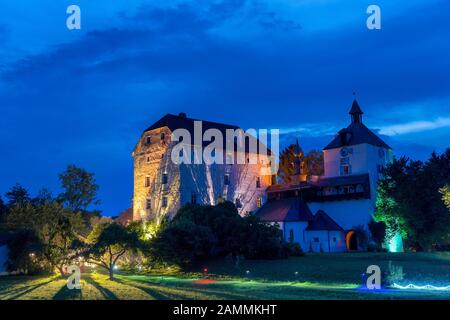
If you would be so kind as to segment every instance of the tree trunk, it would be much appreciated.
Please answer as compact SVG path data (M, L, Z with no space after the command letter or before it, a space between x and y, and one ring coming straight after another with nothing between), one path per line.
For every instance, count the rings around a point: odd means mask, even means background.
M113 268L112 265L109 269L109 280L114 280Z
M64 267L57 267L57 268L60 273L62 277L65 277L66 273L64 271Z

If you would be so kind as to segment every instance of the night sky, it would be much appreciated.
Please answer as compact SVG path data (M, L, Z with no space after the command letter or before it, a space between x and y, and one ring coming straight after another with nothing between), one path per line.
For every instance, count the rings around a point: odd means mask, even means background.
M115 215L130 205L132 195L133 167L131 153L142 131L165 114L185 112L191 117L239 125L244 128L279 128L284 135L282 142L287 145L299 135L304 149L323 148L337 131L349 123L349 113L354 91L363 110L365 124L380 134L393 148L396 155L406 155L415 159L424 159L434 150L440 152L450 144L450 2L446 0L371 1L357 0L231 0L219 1L57 0L16 0L0 2L0 194L4 193L18 181L34 194L44 185L57 194L59 190L57 174L73 163L95 173L100 187L101 210L107 215ZM66 29L66 9L72 3L81 7L82 30ZM371 4L380 5L382 12L382 30L367 30L367 8Z

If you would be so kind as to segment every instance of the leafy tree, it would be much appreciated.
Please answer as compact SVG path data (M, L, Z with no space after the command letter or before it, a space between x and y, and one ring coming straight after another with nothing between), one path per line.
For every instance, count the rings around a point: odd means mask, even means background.
M7 208L3 201L3 200L0 195L0 224L1 224L6 220L7 212Z
M150 248L150 253L154 260L183 267L187 267L200 260L209 257L212 249L216 242L216 239L210 228L196 224L189 220L183 219L174 222L170 224L152 240Z
M29 275L40 273L46 271L51 271L51 266L41 257L42 245L41 241L33 230L19 230L13 234L11 238L8 242L8 259L6 264L8 271L12 272L19 271Z
M291 144L281 152L278 172L278 176L283 183L291 183L292 181L292 177L295 173L295 166L296 150L296 146L295 144Z
M438 244L448 243L450 231L450 216L442 199L441 188L450 183L450 148L440 155L433 153L427 162L413 161L404 157L397 159L387 167L384 173L384 178L379 181L377 204L376 212L374 217L376 221L385 223L387 240L391 239L398 231L411 247L417 250L430 250Z
M137 233L130 229L119 224L115 223L102 222L95 225L95 226L88 238L88 246L86 251L85 249L85 257L88 261L97 265L107 270L109 274L109 279L114 280L114 269L122 257L128 252L136 252L142 248L142 244Z
M386 227L384 223L382 222L377 222L373 220L371 220L368 225L369 231L370 231L371 239L375 242L379 249L380 248L381 248L386 236Z
M450 211L450 188L448 185L444 187L439 191L442 193L442 198L445 204L448 208Z
M74 213L82 210L86 211L89 205L94 204L99 204L99 201L96 197L98 189L99 188L95 181L94 174L87 171L74 165L69 165L65 171L59 175L62 188L65 191L59 196L59 200L69 207Z
M305 158L307 170L308 175L320 176L324 175L324 161L323 152L315 150L311 150L306 154Z
M30 201L30 197L28 191L24 187L19 184L15 184L5 195L8 200L8 206L11 207L18 204L24 204L29 202Z
M56 269L63 275L65 275L65 268L77 255L77 248L78 232L82 227L82 222L80 214L74 214L66 209L60 204L56 202L46 203L35 206L30 203L20 204L16 205L11 208L7 218L7 224L10 229L15 230L29 230L33 232L39 240L40 246L39 256L54 269Z

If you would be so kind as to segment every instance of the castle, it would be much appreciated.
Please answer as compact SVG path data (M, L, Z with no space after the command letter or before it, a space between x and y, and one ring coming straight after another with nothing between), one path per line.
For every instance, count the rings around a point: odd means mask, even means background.
M381 178L382 168L393 160L393 153L391 148L363 124L363 112L355 99L349 111L351 122L348 127L341 130L323 150L324 158L324 176L307 178L303 171L305 167L300 158L300 150L298 146L295 164L295 175L291 184L277 184L267 169L273 159L269 156L259 159L257 163L229 164L174 164L170 157L176 144L170 141L175 130L181 128L193 133L195 119L190 119L183 113L176 115L167 114L143 132L133 152L134 162L134 179L133 220L149 220L161 217L173 217L181 206L188 203L215 204L222 200L234 201L241 215L249 213L256 214L264 221L279 225L286 241L298 242L305 251L339 252L357 250L359 246L355 230L361 226L366 227L375 211L377 181ZM239 127L212 122L203 121L203 133L210 128L215 128L222 132ZM243 157L247 158L251 156L250 151L245 148Z

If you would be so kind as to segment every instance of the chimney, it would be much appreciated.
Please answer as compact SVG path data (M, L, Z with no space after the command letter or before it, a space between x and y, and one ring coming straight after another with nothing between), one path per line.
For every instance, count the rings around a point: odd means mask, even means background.
M182 112L180 112L178 116L181 118L186 118L187 117L186 113Z

